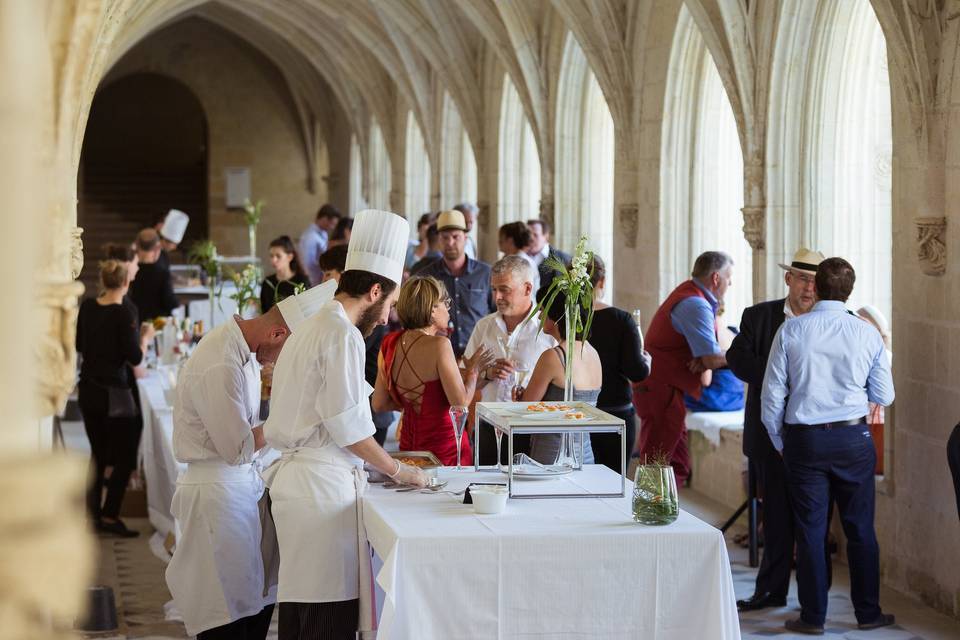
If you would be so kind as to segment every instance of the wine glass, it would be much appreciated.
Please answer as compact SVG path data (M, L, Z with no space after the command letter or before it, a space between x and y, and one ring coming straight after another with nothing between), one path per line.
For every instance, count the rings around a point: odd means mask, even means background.
M637 308L632 311L632 315L634 320L636 324L639 337L641 350L643 349L643 344L644 342L641 321L642 316L641 309Z
M461 441L468 416L468 407L460 405L451 405L448 411L453 425L454 433L456 441L457 457L457 471L461 471Z

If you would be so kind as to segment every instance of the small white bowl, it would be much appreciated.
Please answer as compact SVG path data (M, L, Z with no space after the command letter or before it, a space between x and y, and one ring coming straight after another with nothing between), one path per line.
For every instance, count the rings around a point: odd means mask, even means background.
M470 491L475 513L480 514L497 514L503 511L507 502L508 494L506 487L479 487L471 487Z

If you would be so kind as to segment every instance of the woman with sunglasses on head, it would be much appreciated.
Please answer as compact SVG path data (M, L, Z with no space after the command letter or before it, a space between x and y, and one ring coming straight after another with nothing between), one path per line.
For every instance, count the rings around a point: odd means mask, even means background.
M483 347L463 361L464 369L459 369L450 341L445 334L449 319L450 300L442 283L431 277L413 277L402 286L397 303L397 312L404 328L385 337L382 342L379 369L373 396L374 411L399 410L403 412L400 445L401 450L432 451L444 465L455 465L457 449L451 419L448 412L451 405L467 406L473 398L479 373L493 363L493 354ZM461 440L461 464L469 464L473 454L465 431Z

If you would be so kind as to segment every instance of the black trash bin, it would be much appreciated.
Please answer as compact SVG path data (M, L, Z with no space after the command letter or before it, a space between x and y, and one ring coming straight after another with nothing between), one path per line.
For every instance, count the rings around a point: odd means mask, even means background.
M87 588L87 614L85 619L78 620L77 629L84 631L92 631L96 632L116 630L118 626L114 594L111 587L100 585Z

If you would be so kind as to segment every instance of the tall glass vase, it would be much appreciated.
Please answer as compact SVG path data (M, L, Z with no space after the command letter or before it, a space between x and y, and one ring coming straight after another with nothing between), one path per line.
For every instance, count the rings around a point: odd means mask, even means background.
M579 316L579 307L571 297L567 295L565 309L565 370L564 401L568 403L574 401L573 367L576 331L576 327ZM579 438L583 438L582 434L563 433L561 437L561 444L555 464L577 468L579 465L578 460Z
M209 312L209 330L214 328L215 309L216 287L216 278L212 276L208 276L207 282L208 288Z
M253 257L257 255L256 234L256 225L248 225L249 252L249 255Z

